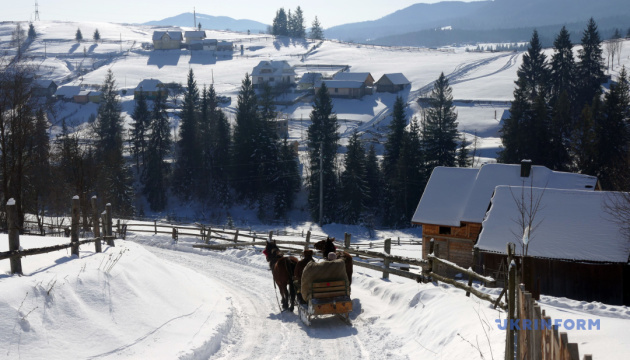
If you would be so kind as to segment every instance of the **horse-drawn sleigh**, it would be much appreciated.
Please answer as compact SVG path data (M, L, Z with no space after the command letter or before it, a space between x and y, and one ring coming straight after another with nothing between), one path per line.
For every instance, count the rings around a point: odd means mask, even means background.
M298 298L298 310L301 320L310 327L312 319L324 315L336 315L350 325L349 315L352 310L352 302L350 298L350 288L352 276L352 258L346 251L335 254L334 239L329 238L315 244L315 248L322 251L325 261L315 262L312 257L313 251L308 249L304 253L304 259L299 261L293 256L285 257L274 241L268 242L264 252L270 264L274 280L280 290L283 310L293 311L296 297ZM330 252L335 255L328 260Z

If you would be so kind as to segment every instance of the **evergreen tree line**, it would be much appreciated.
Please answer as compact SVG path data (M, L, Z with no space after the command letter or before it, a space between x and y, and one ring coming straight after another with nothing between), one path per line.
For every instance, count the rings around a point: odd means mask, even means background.
M280 36L287 36L289 37L303 39L307 37L303 14L303 11L299 5L293 13L292 13L290 9L287 11L283 8L278 9L274 18L272 24L269 28L268 32L273 35ZM311 26L311 30L308 36L309 38L317 40L323 40L324 38L323 30L317 16L316 16Z
M602 53L602 43L595 22L591 19L583 33L580 47L575 58L569 32L563 27L554 41L553 54L549 59L544 53L536 31L534 31L527 51L523 57L523 62L518 70L514 98L510 110L510 118L506 119L501 129L503 148L499 155L499 162L516 163L523 159L531 159L534 164L543 165L554 170L578 172L597 176L605 190L628 190L628 184L623 185L623 179L628 177L630 100L627 72L623 68L616 82L612 82L609 89L604 93L603 85L608 81L604 73L605 65Z
M466 141L459 138L457 131L457 116L452 101L452 91L445 76L441 73L431 94L429 107L420 121L414 118L408 121L402 97L397 97L387 135L382 162L378 161L374 144L368 145L356 131L348 141L345 156L339 157L337 153L339 137L337 131L339 127L330 96L324 84L317 93L310 118L312 123L308 130L309 174L307 179L309 194L308 203L312 218L320 223L341 222L351 224L361 224L371 227L381 224L394 227L408 226L432 170L437 166L470 166Z
M467 52L510 52L515 51L519 52L522 51L526 51L528 47L526 44L511 43L507 44L498 44L495 46L490 45L486 46L476 45L478 46L474 49L465 48Z

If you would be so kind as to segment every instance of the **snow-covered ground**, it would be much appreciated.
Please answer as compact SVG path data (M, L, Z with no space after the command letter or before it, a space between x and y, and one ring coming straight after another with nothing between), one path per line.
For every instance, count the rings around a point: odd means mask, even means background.
M491 305L449 285L421 284L394 276L386 281L379 272L355 267L352 290L353 308L350 327L334 317L316 319L310 328L301 323L296 313L280 312L270 272L260 248L233 249L222 252L193 249L191 245L198 240L181 236L177 244L167 236L129 233L126 241L117 239L115 247L104 246L103 253L94 253L94 245L82 245L79 259L66 250L22 258L24 276L9 276L9 260L0 261L0 356L9 359L194 359L275 359L279 358L354 359L389 358L394 359L498 359L504 356L505 332L499 329L496 320L505 319L505 312L492 309ZM568 331L570 341L579 343L581 354L591 353L600 359L625 359L630 352L630 341L624 330L630 326L630 310L626 307L583 302L543 296L540 304L555 318L600 319L601 330L583 331ZM68 238L50 238L21 236L23 249L69 242ZM392 252L419 257L421 252L420 246L394 246ZM391 237L416 235L398 231L378 235ZM7 235L0 235L0 251L7 251ZM345 230L338 225L324 228L331 233L341 233ZM499 290L480 288L496 296ZM352 243L369 241L359 236Z

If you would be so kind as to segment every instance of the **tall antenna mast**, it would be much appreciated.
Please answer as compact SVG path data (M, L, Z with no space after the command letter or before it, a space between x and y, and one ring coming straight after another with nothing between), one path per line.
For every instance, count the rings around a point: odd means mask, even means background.
M40 20L38 7L38 3L39 2L35 1L35 10L34 19L35 21L39 21Z
M194 6L194 28L198 27L197 26L196 19L196 10Z

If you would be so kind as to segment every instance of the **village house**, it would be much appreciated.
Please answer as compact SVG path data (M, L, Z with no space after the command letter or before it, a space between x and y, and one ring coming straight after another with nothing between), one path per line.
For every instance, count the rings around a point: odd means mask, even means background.
M51 80L44 80L40 79L33 82L33 95L36 97L43 97L50 98L54 95L58 88L57 84Z
M73 99L75 103L82 104L87 104L89 101L89 96L90 90L81 90L81 91L73 96Z
M54 94L54 97L58 100L60 100L68 102L74 101L74 96L78 94L81 90L81 86L76 86L66 85L64 86L60 86Z
M367 89L364 82L359 81L341 80L326 80L324 81L320 81L315 84L315 92L318 92L322 86L322 84L325 84L329 94L331 97L335 97L352 98L357 99L362 97L368 93Z
M265 83L271 86L284 85L289 86L294 84L296 74L294 69L286 60L278 61L269 61L265 60L260 62L253 70L251 75L253 87L255 88L259 88Z
M153 40L154 49L158 50L179 49L181 48L183 39L181 32L177 31L154 31L152 40Z
M439 244L439 256L466 268L473 266L473 248L482 229L482 223L488 209L496 187L502 185L593 191L598 187L597 177L585 175L553 171L543 166L531 166L531 162L524 161L521 165L505 164L487 164L478 169L466 168L436 167L433 171L412 219L413 224L422 225L422 237L427 242L434 238L435 244ZM423 246L423 259L427 258L429 247Z
M200 42L206 38L206 34L204 30L200 31L185 31L184 34L185 42L186 44L190 44L194 42Z
M411 82L401 73L393 73L389 74L384 74L376 83L376 92L385 92L396 93L407 88L411 86Z
M366 88L370 88L374 86L374 79L369 72L355 72L357 73L349 72L339 72L333 76L333 80L344 81L355 81L362 82Z
M215 51L217 50L218 42L216 39L206 39L202 40L202 49L208 51Z
M216 51L233 51L234 49L234 47L233 42L225 41L218 41L216 45Z
M157 97L158 93L162 93L162 96L168 96L168 91L164 85L160 80L154 79L143 79L137 86L134 91L134 98L136 101L142 92L146 99L153 100Z
M596 301L618 305L630 305L630 245L622 230L622 224L611 206L618 201L624 202L624 193L596 191L547 189L541 188L497 186L491 201L491 206L482 224L482 230L475 248L479 251L477 266L487 275L497 278L503 277L507 268L507 242L515 243L515 254L519 257L523 255L523 233L527 233L527 256L521 259L517 258L518 268L523 270L521 281L536 299L542 294L592 302ZM514 197L525 200L527 210L531 207L530 200L539 205L533 214L532 229L528 232L516 219L522 218L522 212Z
M100 103L102 96L102 92L100 91L90 91L88 95L88 98L90 102L95 103Z

